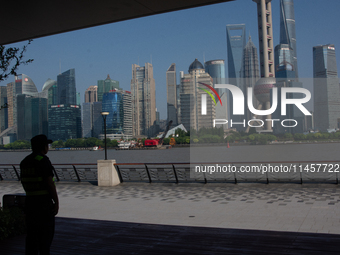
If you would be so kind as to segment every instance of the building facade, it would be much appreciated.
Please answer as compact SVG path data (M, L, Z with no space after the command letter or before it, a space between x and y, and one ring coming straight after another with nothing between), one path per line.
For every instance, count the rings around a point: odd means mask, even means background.
M0 86L0 133L1 133L6 129L8 128L8 108L7 91L7 87L5 86Z
M58 101L57 103L59 104L70 105L76 105L77 102L76 97L76 88L75 73L75 69L70 69L58 75L57 78Z
M259 79L259 64L258 60L257 49L251 39L251 36L249 36L249 40L244 49L243 56L242 66L241 71L241 88L245 97L249 94L247 91L249 87L253 88L253 96L252 94L253 104L254 108L258 109L259 102L256 98L254 91L255 84ZM245 114L244 118L247 122L253 118L253 114L248 110L247 101L246 99L244 104ZM245 128L240 128L243 130Z
M13 126L17 126L17 96L22 94L29 95L37 95L38 93L36 86L30 77L24 74L20 74L22 75L15 76L15 82L13 90L13 104L12 102L13 108Z
M230 24L226 26L227 42L227 53L228 75L228 83L239 87L241 86L240 82L244 48L246 44L245 28L245 24ZM230 92L226 92L228 93L228 104L229 118L236 122L238 122L241 117L237 115L233 115L233 98Z
M14 127L13 113L14 109L14 103L13 105L14 99L14 95L13 97L15 84L14 82L11 82L6 85L7 89L7 96L8 114L8 127Z
M109 112L106 118L106 131L108 135L113 134L121 134L126 137L132 138L132 122L131 99L131 94L129 91L117 90L113 90L112 92L108 92L103 94L102 109L103 112Z
M289 46L287 47L291 49L290 58L291 56L291 64L293 65L295 73L295 77L298 78L297 52L296 45L296 40L295 21L294 8L294 4L293 0L280 0L280 44L284 44Z
M296 79L295 61L293 55L294 53L292 49L288 44L280 44L276 46L274 51L275 55L275 76L278 80L285 79L290 79L288 80Z
M241 75L241 71L243 56L243 51L246 44L245 28L245 24L230 24L226 26L227 38L227 47L228 71L229 83L240 87L239 82Z
M24 94L19 94L21 95L17 95L17 140L29 140L33 137L39 134L43 134L48 135L48 116L47 105L48 103L46 98L42 98Z
M134 64L132 66L131 92L132 94L132 110L133 132L133 137L140 136L146 136L151 137L155 135L157 131L155 123L156 119L156 106L155 85L155 81L153 77L153 67L151 63L146 63L144 67Z
M65 141L68 139L82 138L81 115L81 111L80 106L76 105L65 105L48 105L48 137L54 141L61 140Z
M111 79L109 74L105 80L98 80L97 83L97 101L102 101L103 95L105 93L115 89L120 89L119 86L119 82Z
M227 84L225 74L225 61L220 59L218 60L214 60L206 61L204 67L205 65L205 72L209 74L213 80L213 87L215 88L215 84ZM224 119L228 120L228 90L226 89L217 89L216 87L216 90L221 98L222 104L217 104L216 107L216 119ZM228 128L228 125L222 125L223 128L226 129Z
M205 72L203 65L196 59L189 67L189 74L183 74L181 77L180 92L180 96L181 114L180 123L184 125L185 129L188 130L193 129L198 130L204 127L207 128L213 128L213 120L216 118L215 105L213 101L210 96L205 96L208 94L202 89L206 89L206 86L201 83L211 86L213 86L213 80L209 74ZM206 98L206 113L203 113L202 108L202 98ZM204 93L205 97L202 96Z
M50 79L48 79L44 84L42 89L43 93L44 91L48 91L47 92L48 105L52 105L57 104L58 100L58 96L57 81Z
M94 137L98 138L99 136L102 132L102 122L103 122L101 113L102 111L102 102L92 102L88 103L83 103L82 108L82 119L83 137L86 138L90 137Z
M326 45L318 46L313 47L313 58L314 102L314 121L315 129L322 131L327 131L327 129L332 129L339 128L340 116L340 94L335 51L334 45L330 44Z
M86 89L85 94L84 102L87 103L93 102L97 102L98 101L97 96L97 94L98 86L90 86L90 87Z
M168 69L166 73L166 77L167 95L167 121L168 123L171 119L172 121L172 126L176 126L178 125L177 106L177 89L176 70L176 66L173 62L170 67Z

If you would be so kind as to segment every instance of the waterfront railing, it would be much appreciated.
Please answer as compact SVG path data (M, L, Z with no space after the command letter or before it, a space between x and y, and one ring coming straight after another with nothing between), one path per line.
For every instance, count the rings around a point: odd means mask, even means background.
M248 182L273 183L275 182L298 183L305 183L309 182L320 183L331 183L338 184L338 178L340 170L340 163L335 161L310 161L273 162L227 162L223 163L219 162L173 163L118 163L114 164L119 176L121 182L167 182L171 183L194 182L206 183L221 182L233 183ZM97 181L97 164L93 163L79 163L77 164L53 164L55 179L57 181L79 182L84 181ZM18 164L0 164L0 180L16 181L20 181L20 168Z

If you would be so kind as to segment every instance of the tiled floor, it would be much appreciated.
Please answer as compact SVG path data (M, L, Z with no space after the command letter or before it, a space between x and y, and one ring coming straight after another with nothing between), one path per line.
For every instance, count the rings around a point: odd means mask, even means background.
M101 187L88 183L58 183L57 187L60 199L60 211L58 216L63 217L127 222L189 226L284 231L340 234L340 185L328 184L260 184L256 183L228 184L206 184L124 183L115 187ZM0 196L10 193L24 192L19 182L0 182Z

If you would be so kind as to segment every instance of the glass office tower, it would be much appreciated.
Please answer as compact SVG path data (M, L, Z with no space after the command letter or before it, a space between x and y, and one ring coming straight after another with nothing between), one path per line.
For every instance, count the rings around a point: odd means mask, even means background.
M339 82L337 70L336 58L334 45L330 44L326 45L318 46L313 47L313 57L314 99L314 112L315 128L321 131L327 131L327 129L332 129L339 128L340 116L340 104L339 106L340 99Z
M234 25L226 25L227 37L227 46L228 62L227 60L228 66L228 71L229 83L235 85L239 86L239 80L241 76L241 72L243 53L244 48L246 44L245 29L245 24L238 24Z
M80 106L76 105L49 105L48 110L48 137L54 141L57 140L61 140L65 141L68 139L82 138L81 115L81 111Z
M57 81L50 79L48 79L44 84L42 90L43 91L47 91L48 95L48 104L50 105L57 104L58 96Z
M57 76L57 80L58 100L58 104L69 104L76 105L77 101L76 100L76 90L75 73L75 69L70 69L65 72Z
M119 82L111 79L109 74L105 80L98 80L97 83L97 101L102 101L103 95L104 93L109 92L115 89L119 89Z
M144 67L134 64L132 66L132 78L130 83L132 96L133 132L133 136L146 136L150 137L154 136L157 132L157 128L155 124L156 118L156 106L155 85L155 81L153 77L153 66L149 63L145 63Z
M29 95L21 94L17 96L17 136L18 140L29 140L33 137L39 134L43 134L48 135L48 127L47 104L47 98L42 98L36 97Z
M8 109L7 92L7 87L5 86L0 86L0 133L6 129L8 128Z
M292 65L294 66L295 74L296 79L298 76L297 59L296 42L295 21L294 8L294 4L293 0L280 0L280 44L284 44L289 45L289 47L292 51L291 55L292 59Z
M103 94L102 109L103 112L110 112L106 119L106 128L107 134L120 134L131 137L132 133L132 119L131 98L131 94L129 91L117 90L113 90L115 91L105 93Z
M174 127L178 125L177 106L177 92L176 71L176 66L173 62L170 67L168 69L166 73L166 77L167 95L167 121L168 123L171 119L172 121L172 127Z
M238 24L234 25L226 25L227 37L227 54L228 60L227 58L228 68L228 83L239 87L241 86L240 81L243 56L243 51L246 44L245 29L245 24ZM228 116L235 122L239 122L241 118L239 115L233 115L233 98L230 92L226 92L228 93L228 108L229 113Z

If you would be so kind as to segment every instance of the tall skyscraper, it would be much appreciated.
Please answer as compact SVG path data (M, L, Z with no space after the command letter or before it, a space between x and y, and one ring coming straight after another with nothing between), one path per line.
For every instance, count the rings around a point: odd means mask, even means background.
M280 44L276 46L274 51L275 55L275 76L278 80L285 79L289 79L291 80L296 78L295 64L295 61L293 57L293 51L288 44Z
M8 128L8 110L7 91L7 87L5 86L0 86L0 133L4 131L4 130Z
M272 88L275 87L275 79L274 64L273 41L272 18L271 0L252 0L257 3L258 23L259 46L260 50L260 74L261 78L256 84L254 89L254 93L256 97L260 103L258 107L264 110L269 110L270 108L271 97L270 97ZM267 131L272 131L272 127L270 121L265 121L264 129ZM265 119L271 119L271 114L266 116L261 116Z
M180 93L181 117L180 123L188 130L192 129L199 130L204 127L207 128L213 128L213 121L216 117L215 105L211 97L206 97L206 112L207 113L203 114L202 109L202 95L207 93L199 88L207 88L200 83L203 83L213 87L212 77L206 72L203 66L196 58L189 67L189 74L185 74L181 76Z
M243 51L246 44L245 28L245 24L231 24L226 26L227 36L227 53L228 61L227 59L228 67L228 83L239 87L241 86L240 81L243 56ZM240 115L233 115L233 98L228 90L228 105L229 117L235 122L240 122Z
M167 121L168 123L171 119L172 121L172 126L176 126L178 125L177 106L177 92L176 71L176 65L173 63L168 69L166 73L166 77L167 95Z
M48 135L48 123L47 102L47 98L41 98L30 95L25 94L17 95L17 140L29 140L33 137L39 134L43 134Z
M107 137L114 139L117 137L125 137L132 138L132 124L131 93L128 91L118 90L116 89L111 92L107 92L103 94L102 109L103 112L110 112L106 119L106 125Z
M314 122L315 128L321 131L326 131L329 129L339 128L340 118L340 96L339 83L334 45L329 44L327 45L317 46L313 47L313 57L314 99Z
M14 107L13 101L14 99L13 92L14 94L15 83L13 82L11 82L6 85L7 89L7 94L8 112L8 127L14 127L13 113Z
M17 126L17 95L23 94L30 95L37 95L38 91L35 84L34 83L31 78L24 74L20 74L22 75L15 76L15 84L13 90L13 104L12 102L13 108L13 126Z
M235 85L240 86L239 81L241 74L242 61L243 51L246 44L245 28L245 24L231 24L226 26L227 36L227 41L228 67L228 71L229 83Z
M151 137L155 135L157 130L155 125L156 117L156 108L155 85L155 81L153 77L153 67L151 63L146 63L144 67L140 67L139 65L133 64L132 67L131 92L132 94L132 104L133 136L138 136L142 135Z
M297 59L296 42L295 21L294 8L294 4L293 0L280 0L280 44L284 44L289 46L288 47L293 51L288 55L291 55L291 63L295 72L295 76L297 79L298 75Z
M109 75L106 76L108 77L104 80L98 80L97 83L98 86L97 91L97 101L102 101L103 94L110 91L115 89L119 89L119 82L111 79Z
M214 60L206 61L205 64L205 72L209 74L213 80L213 87L215 88L215 84L226 84L225 69L225 62L226 61L218 59L220 60ZM221 99L222 103L222 105L218 104L216 106L216 119L228 119L228 108L227 89L217 89L216 87L216 90L218 93ZM223 128L226 129L228 128L228 125L222 125Z
M70 104L74 105L77 103L76 100L76 90L75 73L75 69L70 69L58 75L57 78L58 101L58 104Z
M85 92L85 96L84 101L86 103L95 102L99 101L97 99L97 94L98 86L91 86L87 88Z
M244 49L243 55L243 59L241 73L241 88L245 97L248 93L247 92L248 87L252 87L253 89L253 96L252 94L254 108L258 108L259 102L256 98L255 94L254 93L254 88L256 83L260 77L259 76L259 65L258 60L257 49L251 39L251 36L249 36L249 40ZM245 100L245 104L244 109L246 109L245 116L246 122L248 122L251 118L252 120L253 115L248 109L247 103L246 101L248 100Z
M98 138L99 136L102 132L102 126L103 121L101 113L102 111L102 102L91 102L87 103L83 103L82 108L82 119L83 137L85 138L90 137L94 137Z
M48 137L53 140L61 140L65 141L68 139L82 138L81 115L81 111L80 106L76 105L66 105L62 104L60 105L49 105L48 110Z

